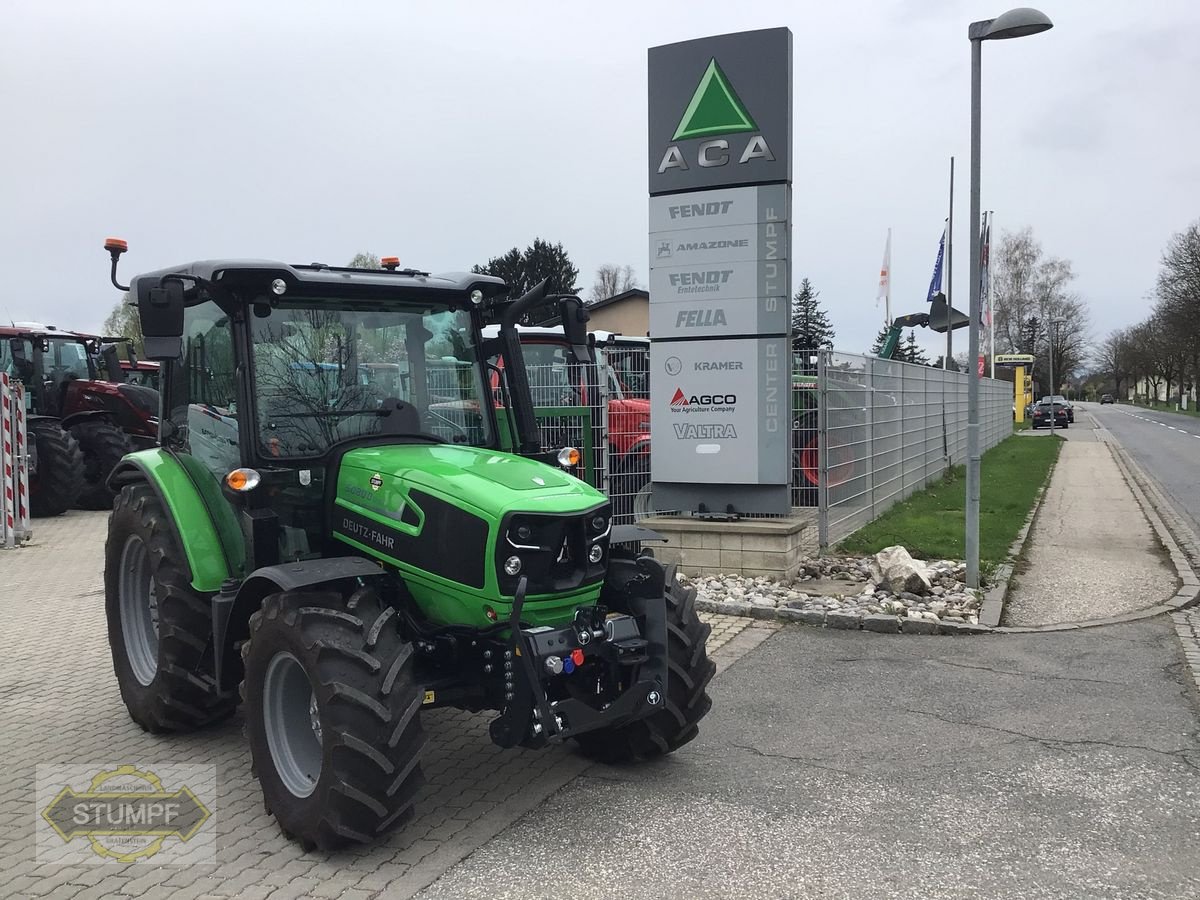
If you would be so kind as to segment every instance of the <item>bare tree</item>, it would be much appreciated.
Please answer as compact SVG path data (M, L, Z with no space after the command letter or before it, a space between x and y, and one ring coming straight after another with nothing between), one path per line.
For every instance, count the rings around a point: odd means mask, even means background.
M1176 349L1183 357L1187 373L1181 373L1181 380L1188 382L1184 388L1190 388L1200 382L1200 221L1172 236L1164 253L1157 283L1158 304L1156 312L1178 345Z
M1057 301L1069 299L1068 283L1075 277L1070 261L1046 256L1029 226L1017 232L1003 232L993 262L992 286L998 342L1006 345L1005 349L1015 350L1027 342L1023 333L1031 318L1038 318L1044 326L1048 319L1049 307Z
M1045 255L1031 228L1026 227L1016 232L1003 232L994 258L992 284L998 345L1005 345L1005 349L1036 354L1034 375L1041 385L1049 385L1050 356L1053 357L1055 378L1060 384L1076 373L1085 362L1090 338L1090 326L1087 305L1068 288L1075 276L1070 261ZM1052 388L1043 393L1056 393Z
M1114 385L1115 394L1119 397L1126 396L1122 391L1122 384L1128 381L1132 374L1134 359L1134 352L1131 329L1119 329L1112 332L1099 344L1094 353L1094 361L1103 376Z
M606 263L600 266L596 274L596 279L589 295L589 302L597 302L615 296L638 286L635 272L630 265L620 266Z

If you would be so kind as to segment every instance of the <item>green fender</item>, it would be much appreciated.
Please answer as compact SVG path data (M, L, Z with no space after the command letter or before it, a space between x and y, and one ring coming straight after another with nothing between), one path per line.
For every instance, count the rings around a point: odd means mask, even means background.
M185 555L190 571L192 588L201 593L218 592L224 579L244 576L245 548L233 509L225 499L213 475L190 455L175 454L161 448L153 448L126 455L110 476L110 485L115 489L141 480L149 483L169 513L172 528Z

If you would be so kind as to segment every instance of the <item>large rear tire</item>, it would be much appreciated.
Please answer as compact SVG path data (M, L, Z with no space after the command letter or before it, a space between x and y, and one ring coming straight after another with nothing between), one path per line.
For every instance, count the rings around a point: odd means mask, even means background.
M605 763L614 764L648 761L674 751L694 739L698 733L698 722L711 710L712 702L707 692L707 685L715 674L715 664L707 657L706 642L712 627L699 619L695 609L696 589L679 585L675 579L675 566L670 566L666 573L665 599L667 608L668 666L667 700L664 709L646 718L615 728L597 730L579 735L576 739L584 754Z
M386 606L372 588L360 588L348 597L334 590L296 590L269 595L250 619L250 639L242 646L247 733L267 812L273 814L283 831L307 848L332 849L349 844L369 842L407 821L412 816L414 798L424 778L419 764L427 743L419 720L423 694L415 679L413 647L397 631L393 608Z
M34 443L37 455L37 466L30 479L30 511L33 517L48 517L60 515L76 504L83 489L84 460L77 441L54 419L34 419L29 424L29 439Z
M125 486L115 500L105 547L105 603L110 647L119 688L131 718L145 730L153 733L193 730L228 717L236 709L236 694L219 692L212 676L207 651L213 637L210 600L191 588L186 562L170 526L169 516L150 486L143 483Z
M106 483L108 477L124 455L133 451L133 445L128 435L118 427L104 419L93 418L71 425L70 432L78 443L83 456L83 472L84 486L79 498L79 507L86 509L111 509L116 495L108 487Z

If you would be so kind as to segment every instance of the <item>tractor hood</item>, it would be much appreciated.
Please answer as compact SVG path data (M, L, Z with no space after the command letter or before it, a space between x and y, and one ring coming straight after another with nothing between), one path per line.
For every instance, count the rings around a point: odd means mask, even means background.
M484 448L446 444L396 444L354 449L344 454L338 478L338 497L364 507L390 511L403 508L403 498L412 488L495 517L511 511L566 513L585 510L607 500L603 494L577 478L544 463Z

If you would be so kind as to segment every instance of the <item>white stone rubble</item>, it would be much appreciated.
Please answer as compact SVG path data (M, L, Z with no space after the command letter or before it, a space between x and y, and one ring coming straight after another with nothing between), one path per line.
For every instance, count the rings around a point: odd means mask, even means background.
M872 557L826 557L802 559L799 576L789 581L730 574L679 576L682 582L695 586L700 597L714 602L743 604L747 615L753 607L773 607L824 613L839 612L858 615L885 614L913 620L944 621L977 624L982 597L964 585L965 562L946 560L929 562L913 559L903 547L891 547Z

